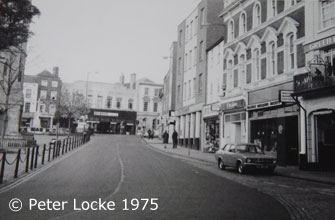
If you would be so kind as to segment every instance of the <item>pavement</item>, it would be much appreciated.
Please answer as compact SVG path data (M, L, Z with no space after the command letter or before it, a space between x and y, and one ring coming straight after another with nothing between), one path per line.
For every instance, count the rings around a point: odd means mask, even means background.
M315 182L335 185L335 171L305 171L301 170L296 166L289 166L283 167L278 165L274 174L277 175L292 178L311 181ZM184 147L179 146L173 149L171 144L163 144L161 139L150 139L144 138L144 141L152 147L163 152L174 155L197 160L210 163L217 164L213 153L208 153Z

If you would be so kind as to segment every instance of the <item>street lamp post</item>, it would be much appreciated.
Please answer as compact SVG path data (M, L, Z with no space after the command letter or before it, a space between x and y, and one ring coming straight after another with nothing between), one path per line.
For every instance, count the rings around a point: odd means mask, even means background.
M85 97L86 101L86 107L88 107L88 85L89 75L92 74L98 74L98 72L87 72L86 77L86 93ZM86 130L86 121L84 127L84 133Z

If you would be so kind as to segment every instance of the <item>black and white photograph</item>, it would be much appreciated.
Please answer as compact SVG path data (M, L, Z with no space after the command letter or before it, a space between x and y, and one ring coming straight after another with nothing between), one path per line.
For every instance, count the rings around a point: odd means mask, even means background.
M131 220L335 220L335 0L0 0L0 220L108 220L112 219Z

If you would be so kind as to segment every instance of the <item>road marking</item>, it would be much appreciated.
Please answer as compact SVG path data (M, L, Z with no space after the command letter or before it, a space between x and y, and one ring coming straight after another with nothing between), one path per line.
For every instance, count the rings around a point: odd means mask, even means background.
M119 144L116 145L117 151L117 153L120 165L121 173L120 181L118 182L117 186L112 193L108 195L103 199L101 200L105 201L110 197L111 197L117 193L118 193L121 188L122 185L124 181L125 175L124 168L124 164L120 155ZM78 211L73 211L69 213L59 216L49 219L50 220L54 220L70 216L77 213L81 212L84 210L80 210Z

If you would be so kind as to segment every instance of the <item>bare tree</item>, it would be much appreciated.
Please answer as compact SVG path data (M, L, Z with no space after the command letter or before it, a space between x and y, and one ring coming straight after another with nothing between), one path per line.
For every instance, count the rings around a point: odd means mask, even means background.
M88 109L86 105L86 103L85 96L77 91L71 92L67 89L63 87L61 91L60 103L58 107L58 115L61 115L62 117L66 117L68 121L68 128L70 132L71 122L72 118L79 118L80 115L84 115L88 113Z
M9 50L5 53L0 53L3 59L0 59L0 93L2 97L0 100L0 105L3 109L3 120L1 134L1 139L4 139L4 135L6 134L6 130L8 122L8 112L11 107L15 106L20 105L22 99L20 95L22 94L22 85L21 80L23 75L24 61L24 54L14 52Z

